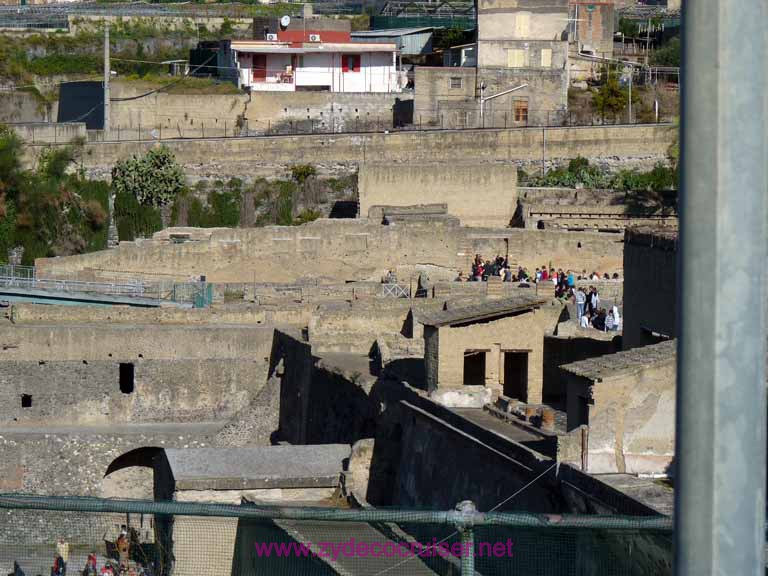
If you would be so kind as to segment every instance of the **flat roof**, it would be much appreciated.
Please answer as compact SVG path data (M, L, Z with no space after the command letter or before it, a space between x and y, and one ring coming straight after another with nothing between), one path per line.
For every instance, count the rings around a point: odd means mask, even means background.
M670 340L659 343L614 353L572 363L561 366L561 369L568 373L598 382L611 377L639 371L645 368L674 361L676 357L676 340Z
M440 327L496 319L536 308L547 302L547 299L532 295L519 295L474 305L454 308L435 313L419 316L418 321L427 326Z
M233 51L249 53L285 53L289 54L326 53L396 52L398 46L393 43L365 43L361 42L349 43L304 43L299 47L294 46L289 42L234 41L230 44Z
M666 226L633 226L625 229L625 244L642 245L673 252L677 251L679 239L679 231L676 227Z
M357 31L351 33L351 37L398 37L413 34L421 33L429 31L433 31L436 27L414 27L412 28L403 28Z
M344 444L300 445L233 448L164 449L165 453L177 490L233 490L279 488L334 487L338 485L340 474L343 468L343 460L350 456L351 447Z

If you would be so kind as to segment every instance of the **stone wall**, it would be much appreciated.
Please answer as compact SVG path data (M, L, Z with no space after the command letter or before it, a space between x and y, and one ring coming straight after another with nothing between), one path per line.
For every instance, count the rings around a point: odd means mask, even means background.
M10 315L15 325L63 323L82 324L162 324L205 325L209 324L240 325L260 325L289 324L306 325L311 317L311 306L282 301L279 306L261 306L252 304L216 305L201 309L189 309L173 307L141 308L122 306L101 307L87 306L56 306L17 302L12 305Z
M143 360L120 364L116 361L4 361L0 375L0 427L116 425L155 422L199 422L227 419L244 407L266 382L266 362L262 358L251 360ZM24 407L24 398L28 398L29 407Z
M368 357L364 355L325 353L321 359L315 356L313 347L298 334L285 331L276 331L271 363L272 371L280 380L280 421L278 439L295 444L353 443L359 439L373 437L374 433L377 404L370 396L375 379L370 374Z
M193 36L196 25L204 25L210 30L219 30L224 23L228 22L236 32L245 33L251 33L253 25L253 18L239 18L235 17L227 18L210 15L204 16L192 14L188 17L163 15L157 16L116 16L100 14L82 14L68 15L70 33L102 31L103 21L112 22L125 22L137 25L149 26L154 24L158 29L172 31L191 31Z
M426 410L407 404L401 404L401 449L398 474L393 497L393 505L408 508L451 509L458 502L467 499L474 501L479 510L489 510L525 484L527 480L527 473L513 457L492 449L471 435L465 434ZM555 513L563 510L563 504L546 482L538 482L528 488L525 495L508 508L520 511Z
M22 123L46 123L56 118L58 102L54 102L49 110L46 104L30 92L16 91L9 91L7 92L0 92L0 122L5 123L17 122Z
M475 116L479 113L476 99L476 68L472 67L420 67L415 68L414 124L419 127L434 126L445 128L464 128L477 125Z
M479 68L477 81L485 83L487 96L501 93L512 88L523 87L514 92L489 100L486 104L481 125L496 127L516 125L545 126L565 124L568 101L568 72L564 65L567 60L567 42L534 42L524 41L504 42L486 42L485 45L498 45L498 51L504 53L511 47L535 54L545 47L552 51L552 68L523 68L489 67ZM525 112L515 112L516 106L525 106ZM527 44L537 45L536 49L522 48Z
M8 124L25 143L42 144L67 144L77 139L83 139L83 142L87 137L85 123L58 123L28 122Z
M142 99L115 102L112 107L112 138L117 139L137 139L140 133L144 139L159 138L165 139L182 138L221 137L248 134L307 132L326 132L384 130L393 126L393 107L397 100L404 101L413 99L411 94L389 94L306 92L274 93L257 91L251 93L217 94L173 93L159 92ZM153 86L134 83L128 84L116 82L112 86L114 98L129 98L149 91Z
M628 230L625 237L624 266L624 309L623 346L627 349L657 342L658 338L653 333L671 337L676 336L677 233L657 231Z
M249 97L245 94L192 94L157 92L144 98L114 102L110 108L112 136L115 139L134 139L139 137L139 129L143 138L152 139L151 132L156 131L156 138L186 138L234 135L237 130L237 118L245 112ZM155 86L132 82L130 84L115 82L110 84L111 98L129 98L151 91Z
M366 161L389 162L455 162L460 152L461 161L534 163L567 161L580 155L593 161L636 160L650 166L665 159L675 131L674 127L665 125L550 128L517 128L475 131L407 131L391 133L335 134L249 138L174 140L165 141L180 163L191 173L222 174L224 170L232 174L239 170L253 174L259 169L283 169L301 159L319 166L358 166ZM142 154L157 143L144 140L140 142L103 142L87 144L83 162L86 170L109 172L117 160ZM43 150L42 146L29 146L26 161L31 162Z
M117 270L136 275L160 272L186 277L204 274L212 282L291 282L311 276L321 283L337 283L341 281L379 281L388 269L425 264L468 272L473 256L478 253L487 258L509 254L510 261L533 270L542 264L562 268L596 270L613 272L621 269L623 244L621 236L601 233L552 232L499 228L467 228L444 222L400 223L394 226L387 226L365 220L319 220L310 224L294 227L270 227L247 229L207 229L208 240L176 244L161 240L126 242L114 249L75 256L37 260L38 274L45 276L103 270Z
M514 164L495 164L486 166L456 163L450 164L385 164L365 163L359 170L359 212L364 217L368 216L371 206L409 206L423 204L447 204L448 213L458 218L464 226L507 226L513 217L517 200L516 194L517 168Z
M7 323L0 326L0 360L65 361L77 361L116 360L137 361L141 358L159 360L190 359L232 359L245 358L266 360L269 356L273 328L268 326L244 326L208 325L192 326L156 325L152 326L119 324L87 325L14 325Z
M244 115L248 132L253 133L279 132L283 133L320 131L327 132L382 130L393 127L393 108L397 101L405 102L413 99L413 95L408 93L346 93L312 92L273 93L256 91L251 93Z

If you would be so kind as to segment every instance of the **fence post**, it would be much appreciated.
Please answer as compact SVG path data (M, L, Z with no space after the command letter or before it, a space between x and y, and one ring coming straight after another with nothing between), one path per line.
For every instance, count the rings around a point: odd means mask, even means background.
M475 505L472 501L467 500L461 502L456 505L456 509L457 515L455 525L460 534L461 540L461 576L475 576L474 548L474 535L473 530L474 520L474 516L477 512Z

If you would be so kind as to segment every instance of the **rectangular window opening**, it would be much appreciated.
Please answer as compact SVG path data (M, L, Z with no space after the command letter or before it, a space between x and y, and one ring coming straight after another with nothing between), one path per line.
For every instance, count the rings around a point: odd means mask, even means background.
M481 350L467 350L464 354L464 361L463 384L469 386L485 386L486 362L486 357L487 351Z
M515 100L514 103L514 116L515 122L528 122L528 100Z
M21 397L21 407L24 408L31 408L32 406L32 396L28 394L22 394Z
M360 72L361 55L347 55L342 55L342 72Z
M528 352L506 351L504 354L504 377L503 392L505 396L527 402L528 380Z
M135 385L134 380L134 363L119 363L119 384L121 393L126 394L130 394L134 392Z
M462 78L460 77L451 77L450 80L450 88L453 89L461 89L462 87Z

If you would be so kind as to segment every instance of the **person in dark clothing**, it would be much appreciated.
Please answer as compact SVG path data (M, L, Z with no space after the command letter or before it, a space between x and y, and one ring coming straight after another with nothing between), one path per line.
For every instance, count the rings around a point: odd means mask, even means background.
M593 320L592 324L594 328L601 331L605 331L606 313L605 309L600 309L597 314L597 315Z

